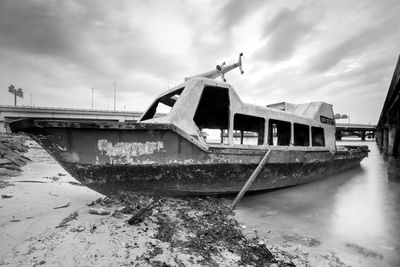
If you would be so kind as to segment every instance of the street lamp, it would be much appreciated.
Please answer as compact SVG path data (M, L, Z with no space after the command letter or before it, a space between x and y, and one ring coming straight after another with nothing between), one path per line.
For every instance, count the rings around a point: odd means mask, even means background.
M91 88L92 92L92 109L93 111L94 101L93 103L94 97L94 90L95 89Z
M21 88L17 89L12 85L11 84L8 88L9 90L7 91L14 95L14 106L18 105L17 104L17 97L23 98L23 92Z

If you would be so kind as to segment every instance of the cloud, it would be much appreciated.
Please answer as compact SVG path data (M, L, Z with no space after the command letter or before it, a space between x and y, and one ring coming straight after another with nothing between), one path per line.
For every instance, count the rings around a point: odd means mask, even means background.
M331 69L347 59L351 60L356 59L364 55L380 49L394 45L399 49L400 31L393 31L394 28L397 28L400 22L396 13L400 11L399 5L387 6L385 2L384 7L393 8L392 12L388 12L380 6L376 6L371 12L371 6L360 8L359 15L365 17L362 23L355 20L340 24L339 25L342 30L342 34L338 35L337 38L332 38L332 43L326 43L326 48L322 47L310 60L310 66L313 71L320 72L325 72Z
M232 28L239 24L248 16L255 12L261 6L267 2L260 0L250 0L246 1L236 0L230 0L232 1L227 1L225 5L220 9L218 16L220 19L219 21L220 25L220 29L224 29L228 31Z
M278 12L272 20L268 22L264 29L263 35L265 44L259 48L258 52L254 55L260 60L279 61L290 58L295 52L297 48L303 45L302 42L307 35L314 29L314 23L306 20L302 18L301 13L303 10L302 8L294 9L285 8Z

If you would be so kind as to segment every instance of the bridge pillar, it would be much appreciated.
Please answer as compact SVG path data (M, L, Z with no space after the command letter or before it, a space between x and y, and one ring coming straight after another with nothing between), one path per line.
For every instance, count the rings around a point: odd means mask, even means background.
M387 148L388 155L392 156L393 155L395 150L395 145L396 129L395 125L389 125L388 136L388 150Z
M375 134L376 142L378 146L379 147L383 147L383 136L382 129L378 129L377 127L377 130Z
M400 101L393 103L393 105L389 108L387 112L388 120L388 146L387 151L388 155L393 156L398 156L399 154L400 144L399 146L400 140L399 141L400 136L400 132L399 134L400 128L400 110L399 112L400 106Z
M364 141L365 141L365 135L366 137L365 132L366 131L361 131L361 140Z
M399 125L400 123L398 123L396 128L396 132L394 137L393 154L394 157L399 157L400 155L400 129Z
M336 131L335 136L337 141L343 140L342 139L342 132Z
M385 127L383 130L383 134L382 132L383 137L382 139L383 141L383 145L382 143L383 150L387 152L388 150L389 137L389 133L388 128Z
M0 133L2 133L6 132L5 121L0 121Z

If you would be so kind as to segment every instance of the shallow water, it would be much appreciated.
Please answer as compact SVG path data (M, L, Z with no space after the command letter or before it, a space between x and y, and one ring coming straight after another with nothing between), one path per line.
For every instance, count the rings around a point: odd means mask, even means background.
M286 247L297 246L309 254L309 259L315 258L311 262L318 262L317 258L329 252L334 253L345 265L360 266L400 266L400 162L389 162L379 151L374 141L342 141L337 144L368 145L371 151L368 158L364 159L360 166L309 184L271 191L260 194L246 195L242 200L236 210L237 217L240 221L258 232L273 243ZM301 242L308 238L313 238L322 244L305 245Z

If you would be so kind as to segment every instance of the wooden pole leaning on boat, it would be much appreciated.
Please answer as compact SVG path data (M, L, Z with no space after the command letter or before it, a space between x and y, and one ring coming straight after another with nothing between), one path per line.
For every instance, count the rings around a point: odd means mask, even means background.
M264 156L259 164L245 184L241 190L238 194L231 206L232 211L233 210L238 202L240 201L243 196L252 184L266 163L269 157L269 155L271 151L271 149L269 149Z

